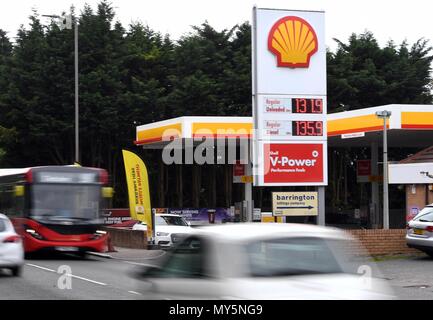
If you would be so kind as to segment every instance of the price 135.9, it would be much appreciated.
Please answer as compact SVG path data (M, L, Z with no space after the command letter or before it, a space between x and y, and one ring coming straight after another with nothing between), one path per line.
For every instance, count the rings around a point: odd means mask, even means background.
M323 122L321 121L292 121L292 136L323 136Z

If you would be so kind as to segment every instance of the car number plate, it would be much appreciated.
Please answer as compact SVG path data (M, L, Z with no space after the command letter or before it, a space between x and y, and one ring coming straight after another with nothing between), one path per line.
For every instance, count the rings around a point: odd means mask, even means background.
M413 233L417 235L423 235L424 234L424 230L422 229L413 229Z
M76 247L56 247L56 250L64 252L77 252L79 249Z

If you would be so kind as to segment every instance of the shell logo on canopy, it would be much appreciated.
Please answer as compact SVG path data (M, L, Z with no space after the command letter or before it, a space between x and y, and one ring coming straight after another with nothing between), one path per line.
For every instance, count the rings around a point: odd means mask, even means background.
M287 16L278 20L273 26L268 36L268 49L277 56L277 67L304 68L308 68L309 66L311 56L317 52L318 48L318 42L316 34L314 30L310 24L302 18L294 16Z

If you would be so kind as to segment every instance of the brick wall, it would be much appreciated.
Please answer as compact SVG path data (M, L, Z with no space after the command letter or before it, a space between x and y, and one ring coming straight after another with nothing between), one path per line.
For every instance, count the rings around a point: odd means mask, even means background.
M419 253L420 251L407 247L405 239L406 229L392 229L388 230L374 229L371 230L351 230L347 231L358 239L368 252L371 255L403 254L414 253ZM363 254L362 248L355 246L351 249L357 254Z
M111 238L112 245L116 247L120 247L138 249L147 249L147 240L145 232L139 230L135 230L123 229L119 228L105 227L104 229L108 232Z
M366 254L375 255L400 254L404 254L419 253L420 251L407 247L405 239L406 229L392 229L388 230L374 229L369 229L367 230L348 230L346 231L357 238L360 242L362 246L360 247L355 244L349 249L352 253L360 255ZM110 233L112 244L116 246L128 248L145 249L147 248L147 240L143 231L106 227L104 229Z

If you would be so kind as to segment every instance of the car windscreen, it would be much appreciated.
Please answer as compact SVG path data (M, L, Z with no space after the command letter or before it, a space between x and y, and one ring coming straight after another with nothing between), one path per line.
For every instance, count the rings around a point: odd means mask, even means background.
M0 218L0 232L2 232L6 231L6 223L5 219Z
M30 213L33 218L53 221L58 220L66 220L81 221L99 219L100 197L100 186L96 185L68 184L33 184L31 191L31 204Z
M184 226L188 226L187 222L181 217L179 216L156 216L156 225L167 225Z
M427 222L433 222L433 207L425 207L425 208L421 210L417 216L413 219L414 221Z
M343 271L326 240L319 238L309 237L304 238L287 238L262 240L249 243L246 247L251 276L256 277L267 277L280 276L335 273L341 273Z
M196 237L189 237L176 246L173 251L162 257L162 259L166 261L162 263L162 268L151 270L147 274L150 276L166 278L201 278L207 276L207 270L205 264L206 260L205 256L206 252L205 244L203 239Z

